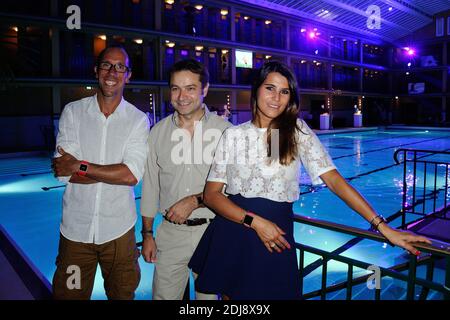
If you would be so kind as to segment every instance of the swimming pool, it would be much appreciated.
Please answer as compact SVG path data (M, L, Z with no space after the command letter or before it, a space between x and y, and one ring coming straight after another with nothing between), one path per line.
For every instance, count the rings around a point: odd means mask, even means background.
M407 148L437 150L450 150L450 132L434 132L423 130L410 131L400 130L378 130L347 134L321 135L320 139L327 148L335 163L342 175L369 201L376 211L388 217L400 211L402 202L403 166L395 164L393 157L394 152L399 148ZM298 214L368 230L369 224L355 212L350 209L326 188L311 188L308 177L302 173L302 181L301 196L294 206L294 211ZM372 241L364 240L342 253L344 256L359 260L382 267L389 267L407 261L403 250ZM332 251L337 249L353 237L304 225L296 224L295 229L296 240L300 243L319 248L326 251ZM347 267L343 264L332 263L328 267L327 285L346 280ZM321 268L320 268L305 278L305 292L320 289ZM404 297L404 291L393 288L382 293L382 299L399 299ZM355 293L354 298L364 299L372 294L366 290L365 284L360 287L361 294ZM390 285L394 287L403 286L397 280L390 283L382 283L384 288ZM401 226L401 217L390 222L391 226ZM345 293L333 294L329 298L345 298ZM317 257L306 257L306 264L317 259ZM435 275L435 279L439 279L444 275L438 270ZM406 221L412 221L419 217L410 215ZM363 269L356 273L361 275L366 273ZM437 155L428 158L436 160ZM447 199L450 199L450 195L446 194ZM418 274L424 271L419 269Z
M50 158L34 156L36 157L0 159L0 223L12 237L46 278L51 282L55 268L54 262L56 257L59 235L59 226L61 215L63 187L49 172ZM341 174L368 199L375 209L386 217L401 209L402 166L394 164L393 154L399 147L406 148L450 150L450 132L415 130L374 130L349 133L319 135L320 139L327 148ZM308 177L302 172L301 196L294 206L294 210L297 214L348 225L364 229L368 229L368 224L327 189L322 187L311 188ZM402 259L403 250L371 241L365 240L344 252L343 255L370 263L385 267L396 264ZM338 248L353 237L300 224L295 224L295 237L297 242L330 251ZM136 299L149 299L151 295L151 284L153 273L153 265L145 263L141 257L140 262L142 274L141 282L136 292ZM328 284L345 279L346 267L337 263L331 263L328 268ZM305 280L305 293L320 287L320 269L308 275ZM92 299L105 299L101 274L98 268ZM141 183L135 187L136 202L139 212L141 189ZM381 297L388 299L401 298L395 289ZM141 223L139 217L136 229L136 235L139 240ZM307 254L306 263L317 258ZM395 219L391 224L396 227L401 222ZM340 293L336 293L329 298L341 298ZM364 298L355 291L355 299ZM161 223L161 217L157 216L156 222ZM191 287L191 298L194 293Z

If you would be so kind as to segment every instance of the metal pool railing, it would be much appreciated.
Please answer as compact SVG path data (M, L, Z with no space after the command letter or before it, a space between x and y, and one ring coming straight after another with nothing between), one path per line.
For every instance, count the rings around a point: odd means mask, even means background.
M352 299L352 291L355 286L366 281L371 276L368 275L354 279L353 274L354 268L367 269L372 266L368 263L349 258L336 253L329 252L302 244L295 243L296 250L299 250L299 276L301 280L300 290L304 299L308 299L319 297L324 301L328 293L335 292L342 289L346 289L346 300ZM418 258L410 253L408 262L389 268L378 267L379 271L379 278L378 287L374 292L374 300L380 300L383 288L381 286L381 278L385 277L389 277L406 283L406 300L414 300L415 288L418 285L421 289L419 299L426 300L431 289L442 294L443 299L450 300L450 246L434 243L431 245L418 243L414 246L422 252L422 257ZM360 238L386 243L387 241L380 233L342 225L301 216L295 215L293 220L297 223L305 224L350 235ZM305 253L311 253L321 257L322 275L321 284L321 288L312 292L304 293L304 272L308 266L305 266ZM333 260L343 263L347 266L347 280L341 283L330 286L327 285L327 271L328 263ZM437 261L444 261L445 278L442 284L434 281L433 278ZM424 279L417 276L417 267L421 265L426 265L426 274ZM406 271L406 274L401 272Z
M403 163L403 173L402 208L401 212L402 220L402 228L405 229L410 225L426 217L432 217L436 219L450 220L450 212L449 204L447 199L449 191L449 182L450 152L445 151L410 149L397 149L394 154L394 159L397 164ZM418 220L407 222L406 214L411 214L420 216ZM448 156L449 161L441 160L433 160L428 158L435 155L443 157Z

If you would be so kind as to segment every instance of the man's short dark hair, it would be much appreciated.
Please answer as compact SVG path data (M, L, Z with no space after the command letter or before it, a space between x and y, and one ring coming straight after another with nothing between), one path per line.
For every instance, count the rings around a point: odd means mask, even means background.
M194 59L185 59L187 60L182 60L175 63L171 68L169 72L169 87L171 84L170 82L173 74L180 71L189 71L195 74L199 74L199 79L201 83L203 89L209 82L209 73L206 67L201 63Z
M126 55L128 61L128 65L127 66L129 69L130 72L132 68L131 63L131 61L129 57L128 53L124 47L122 45L118 44L114 44L107 47L101 51L96 60L96 64L95 65L98 69L99 64L102 62L107 51L113 49L121 49Z

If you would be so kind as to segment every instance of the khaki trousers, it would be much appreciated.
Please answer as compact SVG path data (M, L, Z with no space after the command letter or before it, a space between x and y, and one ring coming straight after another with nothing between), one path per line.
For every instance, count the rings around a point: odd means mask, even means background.
M156 238L157 252L153 282L153 300L181 300L183 296L189 277L189 271L188 264L192 255L208 225L193 226L179 225L164 220L158 229ZM196 300L217 300L217 295L196 292ZM196 273L193 277L196 278Z

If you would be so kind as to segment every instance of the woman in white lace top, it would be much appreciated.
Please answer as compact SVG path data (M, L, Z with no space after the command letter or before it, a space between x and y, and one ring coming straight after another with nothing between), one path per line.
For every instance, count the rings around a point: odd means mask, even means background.
M355 211L372 224L393 244L398 245L415 254L420 253L412 246L413 242L430 242L425 238L390 228L382 216L378 215L362 196L340 175L320 141L304 121L298 119L299 99L296 80L290 70L280 62L267 62L258 72L251 92L252 121L227 129L219 142L204 191L204 203L218 214L205 232L189 264L198 277L196 281L196 289L201 292L217 293L228 299L300 299L298 270L293 235L292 205L299 197L299 174L300 164L305 168L314 185L323 182Z

